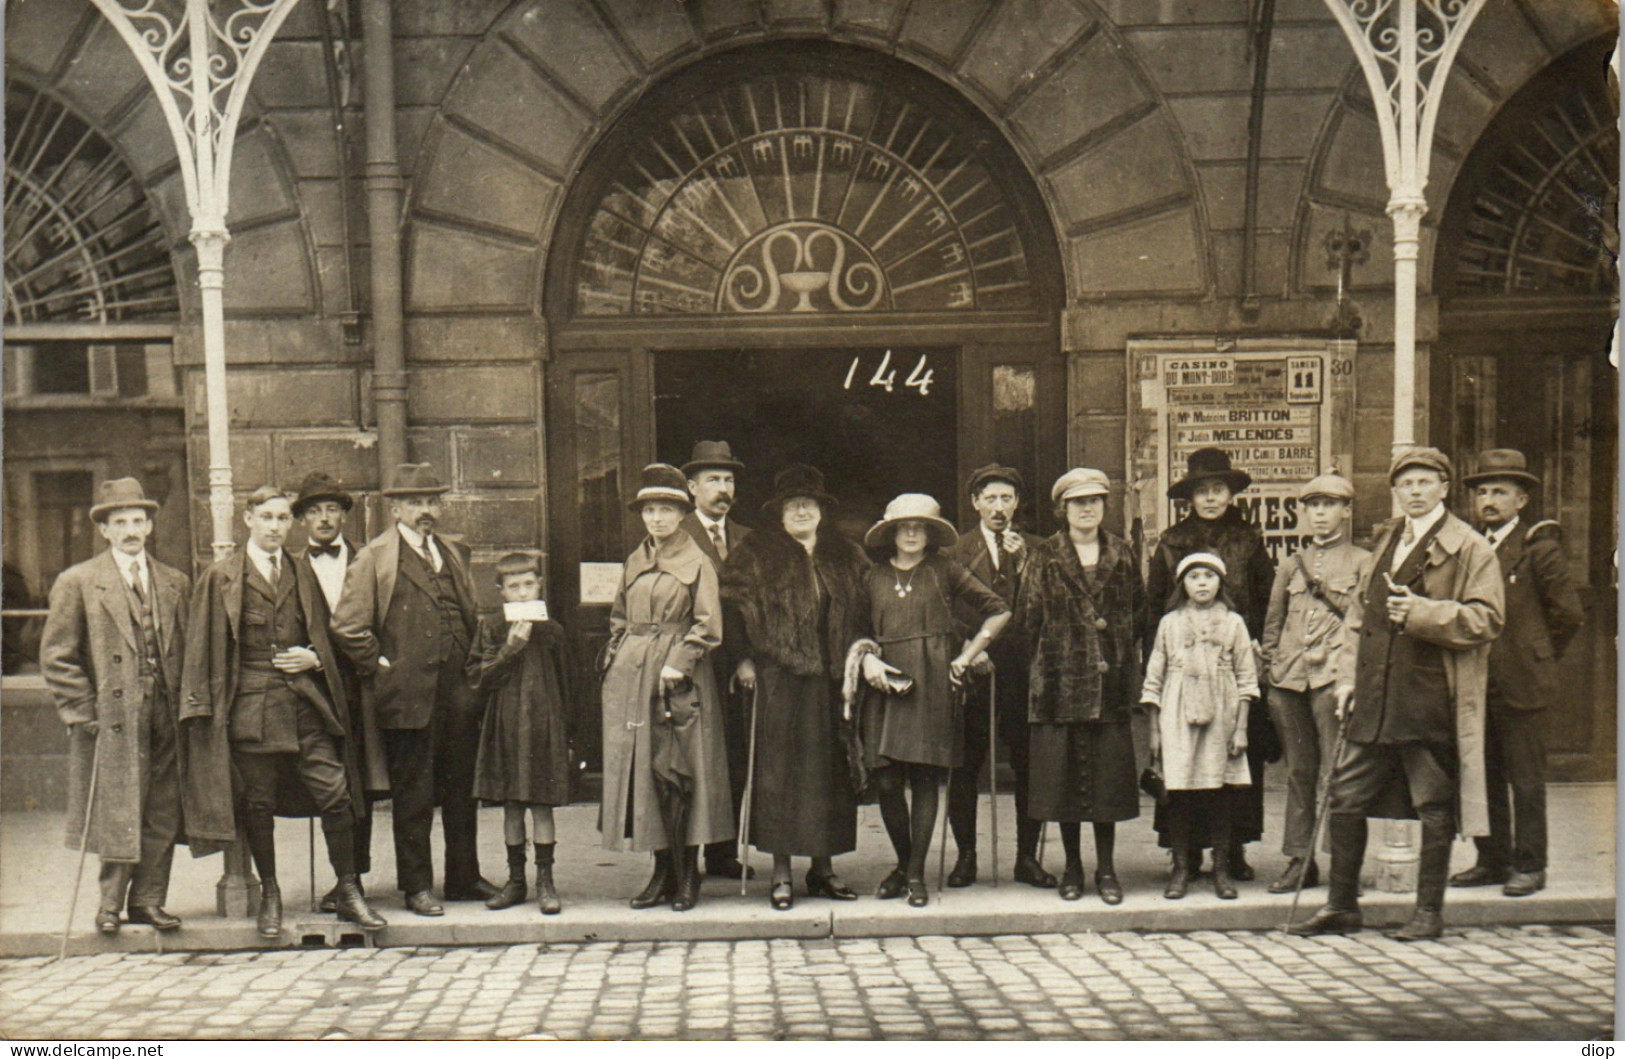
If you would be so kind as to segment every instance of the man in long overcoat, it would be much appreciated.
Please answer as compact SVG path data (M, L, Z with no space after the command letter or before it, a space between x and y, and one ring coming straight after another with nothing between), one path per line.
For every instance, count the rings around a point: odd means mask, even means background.
M145 497L140 481L127 478L103 482L90 515L110 549L63 572L54 583L41 643L41 669L69 733L67 833L69 846L77 848L81 839L100 856L100 902L94 923L103 935L116 935L127 899L129 922L148 924L165 933L180 928L181 920L163 909L181 817L181 805L175 721L175 697L180 688L189 578L151 557L145 549L158 505Z
M1011 628L987 650L995 679L980 673L968 683L964 719L965 763L951 774L948 796L948 817L959 853L946 883L952 887L966 887L976 882L978 867L976 850L978 777L990 751L989 696L996 684L997 737L1003 742L1016 780L1016 841L1015 880L1040 888L1055 888L1058 880L1044 869L1035 856L1042 822L1027 817L1028 775L1028 687L1029 657L1024 637ZM992 463L971 473L967 487L979 524L960 535L950 554L1014 609L1028 560L1043 539L1016 529L1013 521L1025 489L1023 477L1017 469ZM967 638L981 627L981 614L957 614Z
M274 486L262 486L248 497L244 514L250 538L235 554L210 566L198 581L191 603L180 715L186 748L185 807L189 830L207 838L234 834L239 820L260 879L262 891L257 927L262 938L280 938L282 911L274 830L279 805L291 815L304 815L305 806L277 797L282 773L296 774L313 814L320 815L329 860L338 879L335 909L341 918L373 931L386 925L360 894L352 834L364 795L337 658L329 638L320 586L306 565L292 562L282 545L293 521L288 497Z
M1560 656L1583 622L1583 609L1561 544L1558 523L1547 520L1529 525L1522 515L1539 478L1528 472L1524 453L1507 448L1480 453L1477 473L1463 479L1474 492L1476 515L1496 554L1504 580L1506 619L1504 631L1489 653L1486 774L1490 835L1476 839L1477 865L1451 878L1452 886L1502 885L1505 896L1529 896L1545 887L1547 861L1545 707L1560 700Z
M466 657L476 629L477 609L469 572L469 549L437 533L444 486L429 464L402 464L383 494L390 502L392 525L363 548L347 571L343 593L330 624L338 646L355 664L366 683L364 707L376 718L381 734L392 800L398 880L408 909L419 915L442 916L444 908L434 897L430 837L435 801L441 805L445 848L445 899L483 901L498 892L479 872L476 845L477 808L472 791L480 725L479 703L465 680Z
M1488 542L1444 506L1454 474L1450 458L1434 448L1412 447L1397 454L1390 466L1390 483L1403 516L1380 526L1345 620L1346 634L1337 654L1337 713L1341 721L1347 711L1346 752L1330 780L1330 834L1332 854L1328 903L1293 934L1354 933L1363 927L1357 898L1369 816L1390 817L1413 811L1421 823L1416 909L1410 921L1390 936L1405 942L1440 937L1452 837L1458 826L1469 837L1488 833L1484 766L1485 692L1490 645L1502 631L1505 609L1500 567Z

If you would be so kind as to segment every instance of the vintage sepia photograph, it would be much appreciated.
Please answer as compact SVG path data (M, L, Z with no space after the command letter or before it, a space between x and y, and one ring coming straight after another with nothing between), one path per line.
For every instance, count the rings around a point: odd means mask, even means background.
M0 738L0 1039L64 1047L119 1041L1594 1041L1615 1035L1618 682L1620 4L1615 0L6 0Z

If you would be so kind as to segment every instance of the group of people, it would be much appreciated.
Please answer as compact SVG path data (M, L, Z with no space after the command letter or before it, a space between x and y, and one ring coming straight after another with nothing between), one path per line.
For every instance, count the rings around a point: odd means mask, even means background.
M1252 482L1220 449L1197 450L1168 494L1189 507L1142 564L1129 542L1103 528L1111 487L1104 471L1075 467L1049 489L1061 530L1044 540L1015 528L1027 483L1016 469L992 463L966 483L978 524L960 534L929 495L902 493L857 543L835 531L823 474L804 464L783 469L754 532L732 517L740 463L726 442L705 441L683 467L650 464L629 503L647 534L623 565L601 657L604 846L652 853L653 873L631 907L694 908L704 873L740 878L745 843L771 855L771 907L794 906L793 858L807 858L806 894L855 901L833 859L856 848L858 803L875 800L897 859L875 896L927 905L926 868L943 788L957 852L949 887L975 883L979 774L1000 742L1016 779L1016 880L1078 901L1086 891L1081 824L1092 825L1095 893L1112 906L1125 898L1115 865L1116 824L1139 817L1142 789L1156 799L1155 827L1172 860L1164 897L1183 898L1211 848L1213 890L1227 900L1253 875L1244 847L1263 836L1263 766L1284 755L1289 784L1279 893L1317 885L1316 808L1329 798L1330 898L1298 933L1350 932L1361 927L1357 898L1368 816L1417 815L1423 824L1416 914L1395 936L1438 937L1445 886L1499 883L1514 897L1545 885L1544 761L1539 711L1551 700L1557 658L1581 619L1554 522L1519 523L1536 480L1512 449L1483 452L1469 486L1484 536L1446 509L1454 466L1435 448L1398 454L1388 476L1402 517L1380 526L1370 553L1350 541L1354 485L1335 473L1309 481L1298 498L1309 540L1278 568L1234 501ZM402 464L385 491L392 524L359 550L342 535L354 499L327 475L310 475L295 496L264 486L246 499L247 545L208 568L195 585L145 552L155 505L132 478L104 483L91 516L110 549L58 578L42 645L43 668L70 734L69 841L102 857L98 930L116 933L121 915L167 932L182 924L163 908L174 844L181 831L197 856L243 837L260 879L259 933L281 936L274 816L319 815L336 884L321 906L370 931L386 925L363 893L371 846L370 798L391 797L397 881L411 913L439 916L428 840L437 803L445 835L444 897L505 909L528 899L527 856L533 850L539 911L558 913L553 809L569 798L568 714L573 694L568 636L547 614L536 556L516 552L495 564L502 613L478 614L467 548L437 532L444 486L427 464ZM475 829L478 803L501 804L509 876L499 887L480 876ZM1479 838L1479 864L1450 878L1449 847L1456 828ZM1058 880L1039 861L1040 832L1057 821L1065 860ZM296 520L309 540L298 555L284 548Z

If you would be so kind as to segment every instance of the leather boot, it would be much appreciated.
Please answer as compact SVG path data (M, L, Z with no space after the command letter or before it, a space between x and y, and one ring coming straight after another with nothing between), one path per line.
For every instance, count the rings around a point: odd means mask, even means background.
M319 911L326 914L335 914L337 910L337 904L339 897L339 887L336 881L334 886L320 899ZM359 873L357 875L357 889L365 897L365 886Z
M257 917L257 932L263 939L280 939L282 931L282 901L278 882L275 878L261 877L261 902Z
M369 906L360 890L359 877L353 874L339 876L336 887L335 910L340 920L354 923L366 931L374 931L387 927L387 921Z
M630 907L639 910L657 906L670 900L675 888L675 879L673 873L673 857L670 849L662 849L654 852L654 871L644 890L629 900Z
M1238 895L1234 879L1231 874L1231 868L1226 858L1216 857L1212 877L1216 897L1225 900L1235 900Z
M1177 900L1185 897L1190 883L1191 873L1191 858L1187 849L1176 845L1172 852L1173 862L1169 881L1164 892L1165 899Z
M1358 906L1359 878L1367 841L1367 825L1363 816L1333 813L1328 820L1332 850L1331 865L1328 874L1328 902L1308 920L1290 927L1289 933L1299 936L1312 936L1320 934L1353 934L1363 929L1363 918Z
M951 888L964 888L975 884L978 872L977 855L974 848L961 848L957 856L955 863L946 880L946 885Z
M544 915L556 915L562 910L562 904L555 889L552 874L555 843L536 843L534 846L537 869L537 890L539 911Z
M1449 876L1449 861L1453 828L1452 813L1448 807L1430 807L1422 808L1419 814L1421 821L1421 843L1418 862L1417 903L1412 917L1406 924L1388 935L1395 940L1405 942L1440 938L1443 932L1442 909Z
M683 912L691 909L699 902L700 876L698 866L699 846L687 846L680 849L677 858L678 867L676 887L671 906L674 911Z
M485 901L486 908L493 910L500 910L512 907L524 901L527 895L526 876L525 848L522 843L506 845L509 876L497 893Z

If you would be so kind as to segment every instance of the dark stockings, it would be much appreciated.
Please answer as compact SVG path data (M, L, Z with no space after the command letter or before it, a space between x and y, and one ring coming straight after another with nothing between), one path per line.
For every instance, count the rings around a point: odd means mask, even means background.
M1097 872L1114 874L1115 836L1115 823L1092 823L1095 847ZM1077 822L1060 822L1058 826L1066 860L1065 872L1082 877L1081 839L1081 824Z
M875 771L873 778L884 824L897 854L899 865L910 880L923 880L939 806L939 787L946 771L939 767L919 764L893 763ZM905 795L905 781L911 798Z

